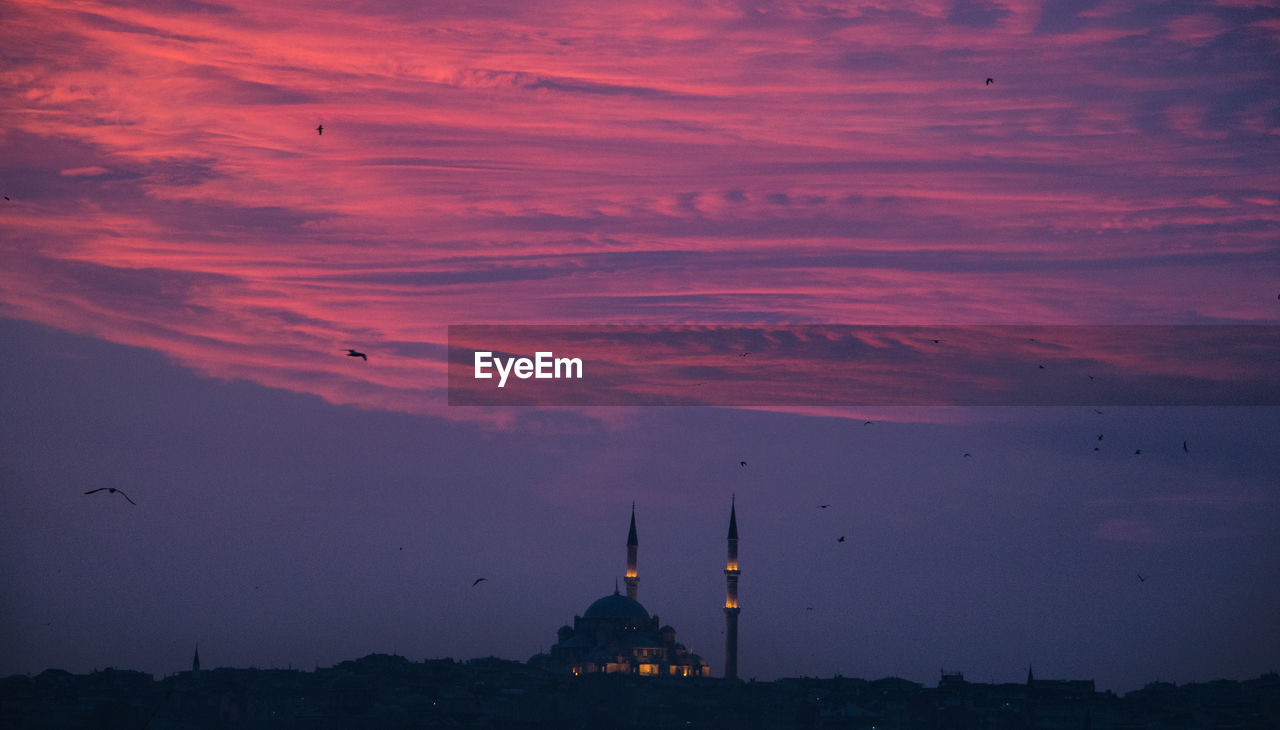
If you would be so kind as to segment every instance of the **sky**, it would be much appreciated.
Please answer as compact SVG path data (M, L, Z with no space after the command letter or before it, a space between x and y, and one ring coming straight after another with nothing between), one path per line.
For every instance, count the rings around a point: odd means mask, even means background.
M164 2L15 2L0 11L0 334L0 674L119 667L164 674L186 668L198 641L204 666L316 667L381 651L425 657L528 659L622 576L631 503L636 503L641 601L720 674L723 668L723 565L729 500L736 499L741 541L740 676L892 676L933 683L940 667L979 681L1094 677L1102 689L1253 676L1278 668L1280 588L1280 415L1273 396L1244 406L1130 405L1076 398L1059 405L980 407L721 402L720 406L450 406L447 350L449 325L874 325L956 327L1271 325L1245 362L1271 362L1280 302L1280 6L1251 2L615 2ZM1207 355L1170 347L1130 369L1128 377L1177 375ZM1065 356L1036 345L1054 373Z

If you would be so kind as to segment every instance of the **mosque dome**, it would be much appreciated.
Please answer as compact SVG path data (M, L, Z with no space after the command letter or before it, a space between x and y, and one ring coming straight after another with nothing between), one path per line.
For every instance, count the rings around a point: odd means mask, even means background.
M615 592L598 600L591 604L583 615L583 619L606 619L621 620L632 622L648 621L650 617L648 612L639 602Z

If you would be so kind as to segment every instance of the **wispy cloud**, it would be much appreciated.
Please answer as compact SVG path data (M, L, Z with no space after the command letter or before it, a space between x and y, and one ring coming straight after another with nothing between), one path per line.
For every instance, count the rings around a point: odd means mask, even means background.
M667 322L1097 323L1274 321L1280 207L1275 206L1280 11L1252 4L930 2L848 6L795 3L470 3L432 9L391 0L325 10L295 3L21 4L11 12L3 75L3 227L10 264L0 278L4 313L159 350L212 374L252 379L373 407L402 407L405 392L439 399L445 324L466 322ZM355 341L388 366L353 372L332 350Z

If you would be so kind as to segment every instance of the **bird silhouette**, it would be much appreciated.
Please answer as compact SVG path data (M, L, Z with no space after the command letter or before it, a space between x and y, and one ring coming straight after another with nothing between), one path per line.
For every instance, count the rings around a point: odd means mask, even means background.
M1095 376L1091 375L1086 376L1091 380L1094 380L1095 378Z
M842 543L846 541L846 536L842 536L837 539L837 543Z
M935 344L940 344L942 341L939 339L934 339L931 341Z
M1134 453L1136 454L1134 455L1141 455L1141 449L1136 449Z
M1097 439L1098 440L1100 441L1103 440L1103 434L1098 434Z
M1185 453L1189 453L1188 444L1186 440L1184 440L1182 444L1182 448L1184 452Z
M1038 368L1041 369L1045 369L1045 366L1043 365L1039 365Z
M830 504L822 504L817 506L818 509L825 509L829 508Z
M873 424L873 421L869 420L868 420L864 422L864 426Z
M323 134L323 125L318 125L316 129L318 133L318 136Z
M994 79L992 78L987 78L985 84L986 85L988 86L994 83Z
M480 583L483 582L487 581L487 578L481 578L476 579L471 586L474 587Z
M740 467L747 467L748 465L746 461L740 461Z
M1139 573L1137 573L1137 575L1139 582L1145 582L1148 578L1143 576Z
M1094 446L1093 451L1100 451L1100 449L1099 447L1095 447Z
M110 493L118 493L125 497L125 498L130 504L137 505L126 493L116 488L106 487L90 490L85 492L86 495L106 490Z
M366 361L368 360L367 354L357 351L353 349L348 348L346 354L350 357L359 357Z
M1105 413L1101 410L1095 409L1093 409L1096 414L1101 414Z
M967 452L966 451L963 455L963 457L970 457L972 456L971 453Z
M744 352L740 354L740 357L746 357L750 355L752 353L748 352Z

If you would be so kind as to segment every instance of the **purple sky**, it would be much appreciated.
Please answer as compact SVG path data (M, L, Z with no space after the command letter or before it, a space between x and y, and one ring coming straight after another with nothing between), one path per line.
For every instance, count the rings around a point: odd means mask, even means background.
M977 680L1020 680L1031 662L1040 677L1096 678L1103 688L1252 675L1278 668L1280 590L1280 412L1275 408L655 408L459 408L445 401L447 324L1276 324L1280 309L1280 9L1250 2L631 3L513 2L218 3L175 0L147 5L19 3L3 11L0 99L0 335L0 673L113 666L163 673L185 668L197 640L207 666L313 666L387 650L414 657L495 655L526 660L623 574L628 506L637 501L642 601L721 673L724 536L730 495L737 492L742 543L740 675L765 679L802 673L933 680L940 665ZM109 494L82 495L99 485L126 489L137 507ZM1178 352L1151 373L1176 371Z

